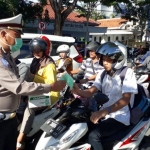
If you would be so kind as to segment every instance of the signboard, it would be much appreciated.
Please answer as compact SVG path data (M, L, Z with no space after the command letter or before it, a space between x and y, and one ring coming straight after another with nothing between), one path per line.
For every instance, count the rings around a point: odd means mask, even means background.
M39 29L41 30L45 30L46 28L46 23L44 22L39 22Z

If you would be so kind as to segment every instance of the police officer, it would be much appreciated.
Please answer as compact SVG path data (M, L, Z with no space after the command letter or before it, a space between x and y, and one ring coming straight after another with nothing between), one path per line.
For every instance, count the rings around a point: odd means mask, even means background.
M16 148L17 130L16 111L18 107L20 100L20 96L23 95L37 95L45 93L47 93L50 91L58 91L62 90L65 86L66 85L65 81L58 81L50 85L51 84L45 84L30 82L30 83L22 80L19 77L18 70L14 61L10 53L16 51L20 49L22 45L21 32L22 34L22 27L21 23L22 15L20 14L16 16L11 18L9 18L0 20L0 150L15 150Z

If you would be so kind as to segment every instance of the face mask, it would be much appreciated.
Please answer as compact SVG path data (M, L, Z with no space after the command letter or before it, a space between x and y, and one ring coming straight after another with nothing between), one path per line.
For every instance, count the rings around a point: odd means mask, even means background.
M13 45L9 45L5 43L1 40L4 44L9 46L11 51L13 52L20 51L21 46L22 48L23 43L21 38L15 38L10 35L5 31L11 38L15 39L15 44Z
M11 38L15 39L15 44L13 45L8 45L10 46L10 50L13 52L20 50L21 46L22 48L23 43L21 38L14 38L7 33Z

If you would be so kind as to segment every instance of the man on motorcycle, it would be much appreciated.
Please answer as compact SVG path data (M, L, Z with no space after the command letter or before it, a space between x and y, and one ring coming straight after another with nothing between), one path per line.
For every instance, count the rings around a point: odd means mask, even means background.
M142 57L141 55L138 59L137 57L136 61L138 63L143 63L145 59L149 56L150 56L150 50L146 52L146 55L145 53Z
M92 85L92 84L94 81L98 72L101 71L103 71L103 67L99 64L99 61L100 57L96 54L96 50L100 45L100 43L96 42L90 42L86 47L86 49L89 54L90 58L88 58L84 61L83 62L81 66L79 67L81 68L76 69L71 71L71 74L76 74L80 72L80 71L84 71L85 73L84 78L79 81L80 84L84 84L84 86L88 85L86 86Z
M135 76L132 69L128 68L124 79L123 83L121 82L120 73L120 72L126 61L126 52L123 52L123 48L122 49L120 48L125 46L124 45L113 42L107 42L103 44L96 50L96 53L101 55L100 63L104 68L106 72L105 76L104 77L102 82L101 77L101 73L98 74L91 88L84 90L80 90L76 84L75 84L73 89L72 92L77 94L83 97L92 97L98 90L102 91L102 93L108 96L109 100L109 101L102 106L100 110L93 113L92 114L90 118L91 122L92 122L94 127L91 131L88 138L89 145L90 143L93 149L94 150L103 150L103 148L101 142L101 138L103 138L111 135L120 131L130 125L130 111L128 105L130 103L132 108L134 100L134 95L138 92L137 89L137 85Z
M145 66L149 71L150 69L150 56L148 56L142 63L138 65L138 67L141 66Z

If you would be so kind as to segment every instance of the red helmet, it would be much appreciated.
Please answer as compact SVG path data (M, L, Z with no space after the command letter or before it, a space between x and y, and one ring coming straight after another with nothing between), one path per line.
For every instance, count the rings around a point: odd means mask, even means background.
M47 45L46 55L50 55L52 47L52 43L51 42L48 38L48 37L42 35L39 37L46 41Z

